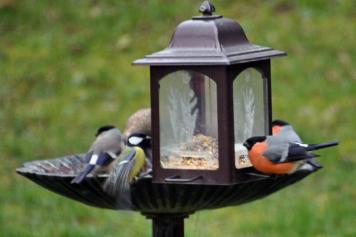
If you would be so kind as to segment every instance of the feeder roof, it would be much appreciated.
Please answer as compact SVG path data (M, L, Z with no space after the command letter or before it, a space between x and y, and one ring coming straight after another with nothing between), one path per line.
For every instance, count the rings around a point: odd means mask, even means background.
M261 60L279 56L286 55L285 52L266 47L253 44L249 42L243 29L236 21L217 15L211 15L215 8L208 2L211 11L206 11L205 7L202 12L202 5L199 11L203 13L203 16L194 17L190 20L185 21L178 25L171 39L169 46L163 50L146 56L142 59L136 60L133 64L156 65L228 65Z

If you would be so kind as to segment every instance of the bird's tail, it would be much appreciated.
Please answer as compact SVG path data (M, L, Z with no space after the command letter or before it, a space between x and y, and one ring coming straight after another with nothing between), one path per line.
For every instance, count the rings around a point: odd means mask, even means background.
M332 142L328 142L317 144L311 144L306 147L307 152L308 151L311 151L325 148L335 146L339 144L339 142L337 141L330 141Z
M95 165L86 165L85 169L76 176L71 182L73 184L80 184L90 172L94 169Z
M106 180L103 186L104 191L113 197L117 199L117 205L124 209L129 209L131 206L130 184L130 180L129 178L131 170L135 162L134 157L136 153L133 149L132 152L120 162L117 162L114 167L109 176Z

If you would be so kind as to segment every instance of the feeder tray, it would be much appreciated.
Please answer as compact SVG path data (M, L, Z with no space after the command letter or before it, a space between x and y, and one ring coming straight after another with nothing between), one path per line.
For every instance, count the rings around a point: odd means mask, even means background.
M303 170L289 175L267 176L262 176L258 180L226 186L216 185L163 184L152 183L152 177L146 176L138 178L131 186L131 206L129 210L138 211L147 216L157 214L174 214L183 213L190 214L196 211L207 209L211 209L244 204L267 196L302 179L315 171L307 171ZM71 180L80 172L84 162L84 154L80 154L54 159L29 162L16 170L18 173L49 190L61 195L91 206L102 208L118 210L128 208L122 208L113 197L104 192L102 188L103 183L108 175L102 175L95 177L90 175L80 184L71 184Z

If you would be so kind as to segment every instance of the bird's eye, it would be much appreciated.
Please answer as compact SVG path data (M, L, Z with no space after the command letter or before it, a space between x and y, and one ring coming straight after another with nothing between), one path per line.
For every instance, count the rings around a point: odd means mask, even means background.
M136 145L140 144L143 140L143 138L139 137L132 136L134 137L130 137L128 140L128 143L132 145Z

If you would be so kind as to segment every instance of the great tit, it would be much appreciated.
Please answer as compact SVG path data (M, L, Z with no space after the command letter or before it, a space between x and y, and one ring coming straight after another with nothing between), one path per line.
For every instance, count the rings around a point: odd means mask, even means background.
M131 147L133 147L137 146L143 149L147 158L150 160L152 160L152 140L151 136L148 135L143 133L131 133L127 139L127 145Z
M106 192L112 196L117 198L118 203L122 205L126 202L125 206L126 205L130 204L130 185L134 180L143 170L145 166L145 155L143 150L140 147L137 146L133 147L127 147L117 160L113 168L105 182L103 187Z
M118 197L121 203L129 203L130 191L130 185L135 178L139 176L143 176L151 172L152 168L151 157L147 157L147 153L151 154L151 136L141 133L135 133L130 135L127 139L127 146L125 150L116 161L113 169L106 181L104 185L104 190L110 194L110 195Z

